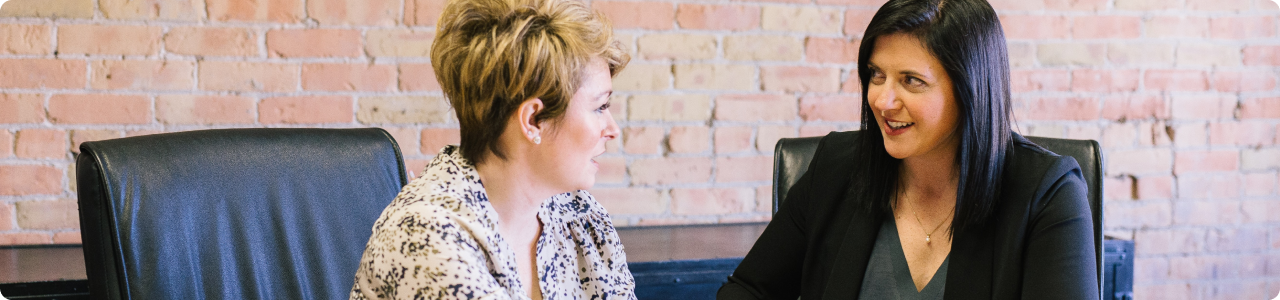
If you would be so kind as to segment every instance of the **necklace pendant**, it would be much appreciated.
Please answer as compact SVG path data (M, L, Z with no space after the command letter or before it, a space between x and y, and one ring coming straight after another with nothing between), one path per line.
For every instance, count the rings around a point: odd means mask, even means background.
M930 241L931 235L927 234L926 237L926 243L930 243Z

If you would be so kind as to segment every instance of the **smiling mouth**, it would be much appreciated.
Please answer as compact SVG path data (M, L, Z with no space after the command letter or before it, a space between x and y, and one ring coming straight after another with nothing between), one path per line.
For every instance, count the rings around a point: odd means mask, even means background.
M914 122L902 122L886 121L886 123L890 128L891 129L896 130L905 128L915 124Z

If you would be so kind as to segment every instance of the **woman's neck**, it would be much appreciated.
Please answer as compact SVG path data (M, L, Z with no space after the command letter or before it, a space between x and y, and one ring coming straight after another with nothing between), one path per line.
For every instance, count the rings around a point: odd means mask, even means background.
M909 198L914 203L923 206L934 207L938 206L953 207L955 203L959 177L955 162L955 152L935 153L916 157L910 157L903 160L900 171L900 185L903 190L914 196Z
M555 194L543 191L533 179L534 174L527 164L520 164L517 158L510 157L506 160L491 156L483 163L477 164L476 168L489 201L499 218L499 224L503 232L523 232L518 228L536 229L538 211L543 201Z

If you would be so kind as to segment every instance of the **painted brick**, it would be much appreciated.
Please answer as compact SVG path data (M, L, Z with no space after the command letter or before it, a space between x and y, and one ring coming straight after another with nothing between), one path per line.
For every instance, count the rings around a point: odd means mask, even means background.
M858 77L855 70L850 70L849 74L844 82L841 86L841 92L845 93L854 94L859 94L859 95L863 92L862 87L859 76Z
M1203 122L1187 122L1173 126L1174 133L1173 137L1174 143L1178 148L1187 148L1207 145L1208 137L1207 123Z
M760 28L761 11L759 6L725 5L679 4L675 17L676 21L682 29L717 30L743 31L756 29Z
M716 120L725 121L741 121L748 122L771 121L789 121L795 119L797 114L797 102L795 96L770 94L759 94L757 95L724 95L717 97L714 116Z
M752 149L752 144L753 131L751 127L743 126L731 126L727 127L717 127L714 134L714 142L715 152L719 154L740 152Z
M1172 172L1173 162L1173 156L1171 151L1167 149L1139 149L1137 150L1114 150L1106 152L1106 168L1107 176L1112 176L1122 174L1142 175L1155 174L1167 174Z
M17 213L17 222L19 227L25 229L47 230L64 229L74 229L79 228L79 220L78 205L75 200L55 200L51 201L25 201L16 203Z
M833 93L839 91L840 81L840 70L836 68L828 68L797 66L761 66L761 81L765 91L778 92L820 92Z
M247 97L230 95L226 96L216 95L205 96L185 95L161 95L156 97L156 116L159 121L166 124L197 124L201 125L224 124L249 124L254 123L255 99Z
M75 54L133 55L154 55L159 53L162 27L121 25L69 24L58 26L57 33L58 44L57 50L60 55Z
M1142 11L1161 10L1168 10L1181 8L1182 1L1149 0L1115 0L1115 8L1119 10L1138 10Z
M87 69L86 61L80 60L32 59L0 59L0 87L25 88L44 88L51 89L84 88L86 80L84 75Z
M441 97L427 96L385 96L383 97L361 97L358 104L359 108L356 114L357 121L366 124L438 124L451 122L454 114L447 100Z
M637 159L633 161L629 170L633 185L660 185L690 183L704 183L710 181L712 165L711 159L706 157L669 157L665 158L657 158Z
M458 145L460 142L460 134L458 128L428 128L421 131L421 152L425 154L435 154L448 145Z
M420 145L419 140L420 136L420 132L417 128L409 127L393 127L379 126L388 132L398 145L404 156L416 156L421 153L419 152ZM410 166L407 160L406 163L406 170L412 171L421 170L415 166Z
M45 25L23 24L0 24L0 54L32 54L41 55L50 53L52 51L51 30L49 26Z
M1045 6L1047 10L1064 11L1100 11L1106 9L1107 5L1110 1L1106 0L1045 0Z
M1184 42L1179 45L1177 49L1176 63L1180 67L1231 67L1242 65L1241 47L1237 45L1218 44L1210 43L1188 43Z
M359 64L322 64L306 64L302 66L301 75L301 85L304 90L313 91L392 91L396 90L397 81L396 76L397 71L395 65Z
M1071 91L1080 92L1135 92L1138 88L1140 76L1140 71L1136 70L1102 70L1078 69L1071 71Z
M0 94L0 123L39 123L44 121L45 115L43 101L44 96L37 94Z
M712 35L688 34L648 34L638 38L637 44L639 54L645 59L655 60L668 59L709 59L715 57L717 52L716 37Z
M7 17L61 18L91 19L94 15L94 0L47 0L45 1L9 1L8 5L4 5L3 9L0 13L0 18Z
M826 34L839 34L841 29L841 10L834 8L791 6L763 6L761 21L762 28L767 31L781 31Z
M60 94L51 96L48 102L48 112L49 120L56 124L143 124L150 123L153 119L151 112L151 102L148 97L137 95L76 94Z
M1121 176L1119 177L1107 177L1103 178L1103 195L1104 203L1114 203L1110 201L1127 200L1132 200L1136 198L1134 189L1136 185L1132 176ZM1113 226L1113 224L1107 224Z
M200 61L198 75L199 80L198 87L202 90L225 91L253 91L282 92L297 91L299 83L299 64L275 63L234 62L224 61ZM227 74L237 74L240 76L227 76Z
M1208 151L1179 151L1175 153L1175 162L1174 173L1180 175L1187 173L1200 172L1213 172L1236 171L1239 169L1239 151L1235 150L1210 150Z
M1254 65L1269 66L1280 66L1280 46L1260 45L1249 45L1244 48L1243 54L1244 56L1244 64L1252 66Z
M14 138L13 134L7 130L0 130L0 159L7 158L14 156ZM1 227L0 230L4 230Z
M1068 98L1050 98L1046 97L1029 99L1014 103L1015 113L1021 120L1075 120L1080 121L1096 119L1100 117L1100 104L1097 98L1074 97Z
M1280 169L1280 148L1262 148L1260 149L1245 149L1241 150L1241 169L1244 171L1252 171L1273 170Z
M797 131L795 127L791 126L760 125L757 130L756 147L759 152L766 153L772 153L778 141L782 138L791 138L797 136ZM771 165L771 163L767 163L766 165Z
M1037 56L1042 65L1049 66L1091 66L1102 65L1105 59L1105 45L1097 44L1069 43L1042 43L1037 48Z
M305 18L303 0L206 0L206 7L210 20L217 21L240 21L261 22L294 23L302 22Z
M1010 66L1016 68L1034 67L1037 59L1036 57L1037 53L1033 44L1032 43L1016 42L1008 42L1007 48Z
M1212 201L1202 201L1194 202L1185 200L1174 202L1174 224L1181 225L1206 226L1210 225L1231 224L1237 223L1241 218L1239 202L1226 200L1220 198ZM1215 183L1213 182L1196 182L1198 184ZM1180 193L1183 188L1182 183L1179 183ZM1217 189L1221 189L1221 185L1213 188Z
M1108 96L1103 99L1102 117L1107 119L1120 121L1125 120L1160 119L1164 119L1170 117L1170 106L1166 100L1162 96L1139 95L1134 95L1130 96Z
M1210 145L1247 146L1255 147L1260 146L1268 146L1273 144L1275 133L1273 130L1273 126L1264 121L1252 121L1232 122L1215 122L1210 124L1209 129Z
M1127 149L1136 145L1138 132L1137 123L1113 123L1105 126L1102 131L1102 138L1100 142L1104 149Z
M63 159L67 157L68 148L68 135L64 130L58 129L46 129L35 128L31 129L25 129L18 131L15 137L15 155L20 158L37 159Z
M765 182L772 179L772 168L773 156L750 156L748 157L721 157L716 159L716 183L744 182Z
M72 130L70 135L71 139L71 152L79 155L81 143L87 142L105 140L119 138L123 137L123 132L116 130L91 130ZM68 183L74 182L71 178L75 178L74 166L70 166L68 169ZM72 185L74 191L74 183Z
M353 118L352 103L351 97L345 96L291 96L289 97L275 97L262 99L259 104L258 109L259 122L263 124L316 124L351 123Z
M648 188L595 188L590 190L590 193L608 210L611 215L635 215L658 214L665 212L668 204L662 195L661 190Z
M861 37L864 33L876 11L875 9L862 9L850 8L845 11L845 21L843 30L845 35Z
M1015 70L1010 72L1010 79L1011 89L1013 93L1040 91L1066 91L1072 85L1071 72L1064 70Z
M705 64L695 64L674 66L675 88L685 90L718 90L741 91L755 91L759 89L755 82L756 76L755 66L747 65Z
M1241 118L1272 118L1270 119L1280 118L1280 97L1274 97L1272 98L1251 98L1243 100L1240 106Z
M815 2L819 4L834 5L857 6L862 6L879 7L886 3L889 0L818 0Z
M15 209L12 204L4 203L0 203L0 231L9 231L15 229L16 220Z
M356 1L334 0L306 0L307 15L322 25L358 25L381 26L393 26L397 24L401 14L401 1L393 0L372 0Z
M161 61L135 60L101 60L91 63L91 75L90 87L94 89L158 90L189 90L194 87L195 62L175 60Z
M710 149L710 143L711 137L710 132L710 128L703 126L678 126L671 129L667 142L667 148L674 153L700 153L705 152Z
M357 57L363 54L361 50L360 32L356 30L336 29L274 29L266 32L266 43L268 55L272 57L292 58L299 57Z
M1185 16L1154 16L1144 20L1144 37L1149 38L1203 38L1208 37L1209 29L1209 19L1205 17Z
M627 183L626 172L626 159L623 157L598 157L593 160L599 164L599 169L596 175L596 184L623 184Z
M14 232L12 233L0 233L0 245L25 245L48 244L51 242L51 238L50 234L42 232Z
M829 96L807 95L799 99L799 115L806 121L833 121L856 122L861 121L861 97L854 95L833 95Z
M806 62L849 64L855 63L857 59L858 48L860 44L860 40L855 39L851 40L843 38L828 38L810 37L806 39L805 52Z
M38 165L0 165L0 195L5 196L46 195L52 195L62 193L62 181L64 177L62 172L58 169L52 166Z
M1243 174L1244 195L1252 197L1261 196L1268 196L1275 195L1278 187L1276 184L1278 178L1276 172L1266 172L1262 173ZM1266 209L1259 209L1255 210L1245 209L1246 214L1253 212L1264 216L1259 217L1260 222L1267 221ZM1268 202L1262 201L1261 204L1268 204Z
M442 0L407 0L403 2L405 7L404 20L404 24L412 26L435 26L443 11L446 1Z
M1105 203L1104 218L1107 222L1106 226L1111 227L1136 228L1163 227L1172 224L1172 205L1167 202L1143 201L1134 202L1126 201Z
M663 140L665 136L665 130L660 127L630 127L623 129L623 152L630 154L661 154L662 150Z
M1215 70L1212 75L1212 80L1213 90L1225 92L1248 92L1269 91L1275 89L1277 85L1276 73L1269 71L1258 70L1232 71Z
M204 1L194 0L101 0L97 3L105 18L123 20L162 20L185 21L193 22L198 21L203 17Z
M1135 181L1137 189L1136 194L1138 200L1172 199L1174 197L1175 183L1175 178L1168 175L1156 175L1152 176L1147 176L1137 177Z
M675 16L675 9L673 3L667 2L593 1L591 4L593 8L607 16L616 29L634 29L667 30L672 29Z
M1236 98L1232 96L1174 96L1172 100L1172 116L1177 119L1185 120L1196 119L1206 120L1219 119L1227 119L1232 118L1237 104Z
M257 32L248 28L218 27L179 27L170 29L163 37L165 48L169 53L200 56L234 56L238 57L257 56L260 52Z
M654 91L670 89L673 76L672 73L672 66L667 64L642 64L634 63L628 65L623 71L613 78L613 88L617 91Z
M671 190L672 206L672 213L679 215L714 215L731 214L752 211L754 207L754 190L750 188L726 188L704 189L692 189L678 188Z
M1199 175L1201 174L1190 175L1182 174L1177 177L1177 190L1180 202L1191 199L1205 199L1226 200L1239 197L1241 189L1239 176L1235 174L1224 175L1220 174L1208 175ZM1198 218L1203 216L1192 217Z
M1075 39L1127 39L1138 38L1140 34L1141 17L1135 16L1105 16L1077 16L1073 18L1074 26L1072 29L1072 37Z
M429 64L403 64L399 66L399 87L401 91L440 91L441 89L435 75L433 67Z
M366 35L366 50L369 55L376 57L430 57L430 53L435 32L404 29L388 29L386 30L369 30Z
M709 97L705 95L639 95L633 96L627 101L628 113L628 119L634 121L643 121L647 120L658 121L703 121L711 119L711 102Z
M1252 8L1252 0L1186 0L1186 8L1190 10L1205 11L1244 11Z
M725 58L740 61L800 61L804 53L803 39L789 36L764 35L725 36Z
M68 231L58 232L54 233L52 244L82 244L81 234L79 230L75 230L73 231Z
M1257 39L1262 38L1275 37L1277 32L1276 25L1276 18L1269 16L1234 16L1232 17L1216 17L1210 19L1210 29L1211 37L1217 39Z
M1124 66L1173 66L1175 59L1175 49L1174 44L1168 43L1141 43L1132 42L1128 43L1115 43L1107 45L1107 58L1112 64Z
M1209 83L1207 74L1203 71L1191 70L1146 70L1144 78L1144 85L1147 90L1192 92L1208 90Z
M999 16L1003 30L1007 39L1032 39L1036 40L1051 39L1065 39L1070 37L1072 32L1071 27L1071 18L1060 16L1029 15L1003 14Z

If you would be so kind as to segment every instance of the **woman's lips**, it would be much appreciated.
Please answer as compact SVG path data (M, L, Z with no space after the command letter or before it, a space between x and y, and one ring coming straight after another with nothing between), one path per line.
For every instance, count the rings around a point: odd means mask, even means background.
M916 123L912 122L901 122L888 119L885 119L883 127L884 127L885 134L892 136L900 135L910 128Z

